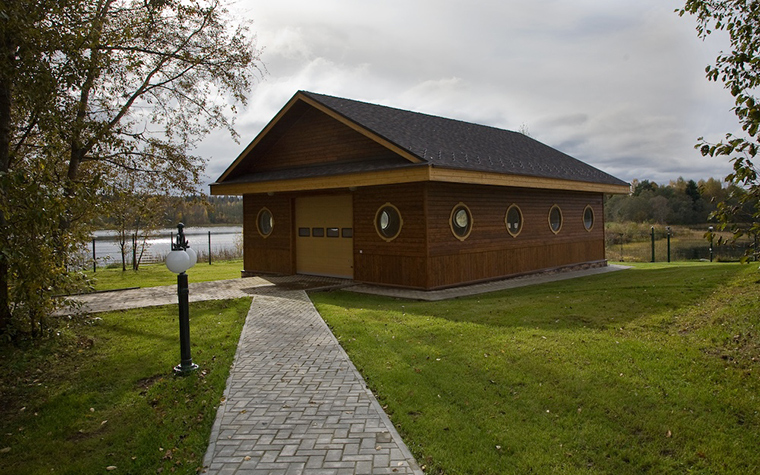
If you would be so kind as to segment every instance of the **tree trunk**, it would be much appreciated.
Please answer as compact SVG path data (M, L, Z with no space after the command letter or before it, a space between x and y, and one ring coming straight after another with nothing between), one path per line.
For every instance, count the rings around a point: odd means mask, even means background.
M9 171L10 165L11 106L12 102L11 89L11 80L3 71L0 75L0 173L5 173ZM9 280L8 263L4 253L0 251L0 333L4 332L10 322ZM13 63L12 50L12 43L8 37L3 37L0 54L4 55L0 62L0 67L5 71L10 71L9 66ZM6 234L8 229L4 212L0 209L0 246L6 246L8 241ZM5 190L0 187L0 195L4 198Z
M126 245L125 238L122 238L120 242L120 251L122 263L122 271L125 272L126 270Z
M4 333L10 321L11 316L10 311L9 290L8 267L7 260L0 254L0 334ZM4 214L0 210L0 228L6 228Z

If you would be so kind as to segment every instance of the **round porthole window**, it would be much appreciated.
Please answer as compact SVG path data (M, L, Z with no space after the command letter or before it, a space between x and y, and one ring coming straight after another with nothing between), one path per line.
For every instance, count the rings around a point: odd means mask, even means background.
M257 218L257 228L260 235L265 238L269 236L272 232L274 225L274 220L271 211L266 208L262 208L259 212Z
M523 221L523 217L520 209L517 205L513 204L508 209L505 216L505 223L508 233L514 237L515 237L521 232Z
M558 205L554 205L550 210L549 215L549 225L552 232L556 234L561 230L563 219L561 210Z
M588 204L584 210L583 217L583 221L584 227L587 231L591 231L593 227L594 223L594 213L593 208Z
M386 203L378 209L375 219L375 226L378 234L384 241L393 241L399 234L403 225L403 221L399 211L396 207L389 203Z
M452 210L450 218L450 225L452 232L457 239L464 241L469 235L472 229L472 221L473 221L471 213L468 207L462 203L458 203Z

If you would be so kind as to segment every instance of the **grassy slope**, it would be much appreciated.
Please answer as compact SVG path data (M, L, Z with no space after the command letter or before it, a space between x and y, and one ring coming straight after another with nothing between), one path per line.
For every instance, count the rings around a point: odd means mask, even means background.
M627 271L443 302L428 303L362 296L343 292L315 294L311 297L389 413L420 462L432 473L463 474L542 473L757 473L760 469L760 455L755 447L760 437L760 381L758 329L760 322L757 268L732 264L700 265L641 265Z
M107 473L106 466L118 467L113 473L137 474L162 472L195 473L201 465L218 405L224 389L250 299L191 303L191 331L192 357L201 369L184 378L172 376L172 367L180 362L176 305L100 314L85 321L71 321L58 337L26 349L0 348L0 441L0 473L17 474L50 473L86 474Z

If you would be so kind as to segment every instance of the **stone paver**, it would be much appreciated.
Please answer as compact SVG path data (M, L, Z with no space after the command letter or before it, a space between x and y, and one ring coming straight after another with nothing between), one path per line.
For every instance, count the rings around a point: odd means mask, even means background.
M255 295L241 338L225 394L226 400L219 409L204 464L211 474L418 474L422 473L388 418L304 292L261 288L261 295Z

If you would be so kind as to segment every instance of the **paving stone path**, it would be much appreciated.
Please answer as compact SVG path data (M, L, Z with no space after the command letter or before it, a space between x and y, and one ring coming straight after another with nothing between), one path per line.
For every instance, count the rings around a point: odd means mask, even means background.
M219 409L204 463L209 473L224 475L285 474L422 474L402 440L357 371L304 292L263 289L261 294L255 296L241 338L225 394L226 400Z

